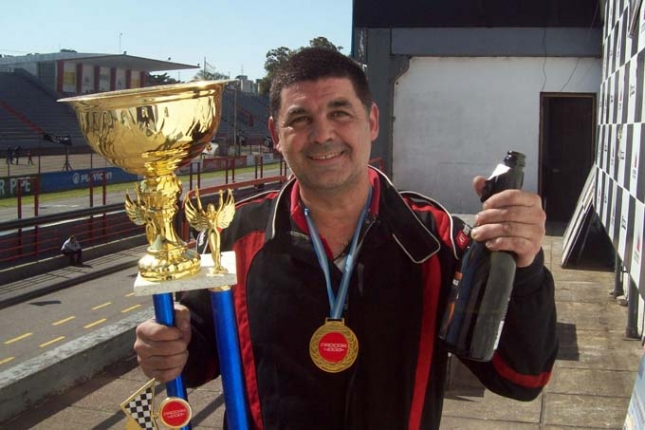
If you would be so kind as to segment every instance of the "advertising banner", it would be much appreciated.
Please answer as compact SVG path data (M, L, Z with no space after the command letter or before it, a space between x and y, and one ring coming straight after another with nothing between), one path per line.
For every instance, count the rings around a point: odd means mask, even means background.
M91 186L98 187L104 184L108 185L112 184L137 181L140 178L136 175L128 173L119 168L113 167L99 169L82 169L70 171L43 173L39 184L37 175L16 176L8 177L0 177L0 198L16 197L19 193L24 196L33 195L37 188L39 193L44 193L74 189L83 189Z

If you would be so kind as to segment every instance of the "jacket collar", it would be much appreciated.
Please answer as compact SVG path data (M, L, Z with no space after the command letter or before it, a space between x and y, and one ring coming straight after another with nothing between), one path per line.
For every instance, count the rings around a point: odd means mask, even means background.
M391 182L382 172L375 168L370 166L369 176L373 187L373 197L368 218L373 221L378 221L385 226L399 246L414 263L421 263L427 260L439 250L440 242L434 234L423 224ZM293 177L283 186L273 204L272 211L266 230L266 241L274 238L278 228L285 228L291 230L293 234L307 236L308 232L302 211L300 200L298 196L298 181Z
M378 218L388 226L393 238L410 259L416 263L423 263L440 250L440 241L428 228L414 212L401 194L396 189L388 177L376 169L373 169L379 177L381 188Z

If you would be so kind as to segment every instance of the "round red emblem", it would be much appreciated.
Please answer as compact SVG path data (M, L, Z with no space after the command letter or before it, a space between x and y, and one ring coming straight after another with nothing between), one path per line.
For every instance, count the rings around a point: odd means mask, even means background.
M349 347L349 344L346 337L342 333L336 332L331 332L324 335L320 340L318 347L320 356L326 361L336 363L344 359L347 355Z
M165 426L172 428L180 428L185 426L190 422L192 415L191 409L187 401L179 398L167 398L160 406L159 417Z

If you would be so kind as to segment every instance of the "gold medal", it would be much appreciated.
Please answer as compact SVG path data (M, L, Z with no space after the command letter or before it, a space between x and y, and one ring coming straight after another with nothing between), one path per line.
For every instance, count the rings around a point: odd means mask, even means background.
M310 355L314 363L319 368L324 371L331 373L336 373L341 372L347 369L353 364L357 357L359 347L357 338L353 331L344 324L344 319L338 320L327 318L324 324L314 332L310 341Z

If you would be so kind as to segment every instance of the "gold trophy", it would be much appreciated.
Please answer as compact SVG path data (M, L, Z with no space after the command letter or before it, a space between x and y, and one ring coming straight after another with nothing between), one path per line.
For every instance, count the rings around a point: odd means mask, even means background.
M173 220L178 210L177 203L182 190L180 181L173 172L201 153L217 130L220 121L222 93L228 80L216 81L199 81L190 83L122 90L63 99L75 109L82 131L91 147L113 164L130 173L141 175L145 178L135 187L136 199L126 196L126 210L131 220L140 225L145 225L147 239L149 244L146 255L139 260L139 274L146 281L170 281L197 274L200 270L200 256L194 251L189 249L176 233Z
M213 265L208 274L212 276L221 276L229 273L227 268L222 265L222 254L220 251L220 231L228 227L233 219L235 211L235 204L232 192L229 188L226 199L222 190L219 191L219 203L217 208L212 204L208 204L206 210L204 210L199 195L199 191L197 188L196 195L198 206L196 209L189 199L184 199L184 211L188 222L193 228L201 233L206 233L209 247L211 254Z
M246 407L241 382L235 375L241 375L231 288L237 282L234 251L220 255L218 230L230 224L234 214L232 194L216 208L209 206L204 212L199 201L199 211L190 205L189 217L192 223L208 231L214 237L211 246L212 258L202 262L200 255L179 238L173 226L182 187L174 172L202 152L217 130L220 122L222 95L228 80L195 82L115 91L63 99L58 101L69 103L75 109L82 131L91 147L113 164L130 173L141 175L145 178L135 186L135 198L126 193L126 213L135 224L144 225L148 244L147 252L139 261L139 275L133 287L136 295L153 294L156 321L162 324L174 326L173 292L207 288L222 293L217 295L220 311L215 314L218 349L221 336L226 342L226 353L219 354L225 358L231 355L230 375L222 374L227 410L239 410L240 422L244 423ZM122 407L129 417L128 428L156 428L157 417L169 427L190 430L191 412L182 376L165 384L169 398L162 403L158 415L153 412L153 380L123 403ZM217 277L205 278L214 271ZM235 403L228 401L234 393ZM209 271L208 265L216 266Z

